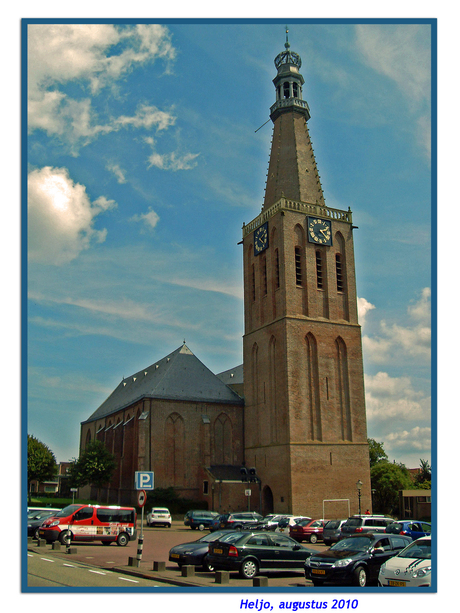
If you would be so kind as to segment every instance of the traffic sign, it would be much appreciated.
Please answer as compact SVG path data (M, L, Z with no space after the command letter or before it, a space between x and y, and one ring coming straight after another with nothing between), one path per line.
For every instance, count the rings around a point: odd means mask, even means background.
M245 489L245 496L251 496L251 489Z
M135 471L135 489L140 490L154 490L154 471Z
M147 495L145 490L140 490L137 497L138 507L144 507L145 504L147 499Z

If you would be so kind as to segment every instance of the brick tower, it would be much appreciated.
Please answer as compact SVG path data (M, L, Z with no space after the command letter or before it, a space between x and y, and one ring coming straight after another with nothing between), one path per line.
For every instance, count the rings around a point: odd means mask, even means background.
M243 345L245 393L245 465L254 466L261 480L263 512L283 512L323 517L340 517L371 509L370 477L364 393L361 330L358 323L353 241L352 213L326 206L307 125L311 111L302 96L304 80L300 72L301 58L290 49L286 31L286 49L275 58L277 74L274 80L276 100L269 112L274 126L264 203L261 214L243 227L245 330ZM363 482L359 495L357 481Z

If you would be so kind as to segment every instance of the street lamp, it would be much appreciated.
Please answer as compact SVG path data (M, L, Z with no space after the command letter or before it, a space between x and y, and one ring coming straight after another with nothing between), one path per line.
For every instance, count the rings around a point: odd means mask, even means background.
M363 484L361 480L358 480L356 484L358 495L358 514L361 515L361 492L362 486Z

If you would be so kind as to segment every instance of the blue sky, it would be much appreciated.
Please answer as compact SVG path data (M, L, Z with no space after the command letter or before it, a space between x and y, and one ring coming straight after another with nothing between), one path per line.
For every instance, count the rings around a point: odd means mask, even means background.
M179 347L184 339L194 354L216 374L242 362L243 309L242 287L241 227L260 213L270 150L271 122L263 127L274 99L275 56L284 49L284 20L274 22L165 22L159 24L29 24L28 209L28 431L52 448L59 462L78 456L79 426L109 395L123 377L144 368ZM417 468L421 458L431 461L430 321L431 305L431 28L427 24L303 22L289 21L290 47L302 57L303 93L312 113L309 127L327 205L353 211L357 281L364 350L368 435L383 443L390 459Z

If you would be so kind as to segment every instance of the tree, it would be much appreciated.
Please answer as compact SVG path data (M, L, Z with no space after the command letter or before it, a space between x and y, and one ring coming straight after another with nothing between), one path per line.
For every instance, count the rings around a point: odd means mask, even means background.
M89 484L94 485L99 488L110 482L113 473L116 467L115 458L107 449L103 442L96 440L88 444L86 448L80 456L72 465L70 469L69 480L71 487L82 487Z
M383 447L383 442L378 442L371 438L368 438L369 452L370 466L371 468L379 462L384 461L388 461L388 457Z
M371 488L375 490L374 499L374 503L377 509L381 512L390 514L399 512L399 490L411 489L413 485L409 472L403 464L390 463L385 460L380 461L371 468Z
M28 435L28 472L27 476L28 482L28 494L30 500L30 483L35 480L41 482L55 478L57 471L57 464L56 459L52 451L47 446L32 435Z
M420 472L415 479L415 483L419 489L431 489L431 467L427 460L420 459Z

